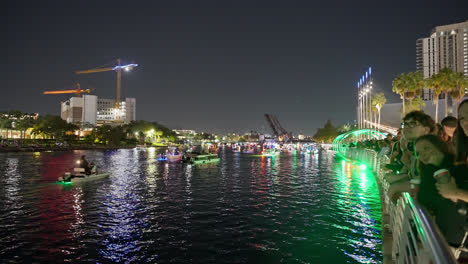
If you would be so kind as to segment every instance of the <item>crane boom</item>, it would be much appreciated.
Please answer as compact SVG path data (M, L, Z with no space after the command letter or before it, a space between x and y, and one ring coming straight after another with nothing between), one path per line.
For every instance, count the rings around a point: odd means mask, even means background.
M43 94L65 94L74 93L78 94L83 93L90 93L91 90L90 89L80 90L82 89L79 89L75 90L65 90L49 91L44 91Z
M43 94L67 94L74 93L78 95L79 97L81 94L82 93L90 93L92 89L81 89L81 87L79 83L77 83L76 86L77 89L69 90L62 90L48 91L44 91Z
M78 71L74 72L78 75L81 74L85 74L101 72L111 71L115 68L113 67L109 67L107 68L96 69L92 69L86 70Z

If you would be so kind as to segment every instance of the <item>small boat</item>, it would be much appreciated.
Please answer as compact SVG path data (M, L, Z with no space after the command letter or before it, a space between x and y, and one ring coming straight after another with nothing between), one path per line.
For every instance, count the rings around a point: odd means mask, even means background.
M92 181L106 178L110 176L110 173L106 172L99 172L98 174L94 168L94 174L93 172L89 175L84 174L84 169L82 168L74 168L74 174L70 173L71 172L66 172L63 177L59 177L57 181L57 183L76 183Z
M253 148L251 149L246 149L241 152L244 154L254 154L255 153Z
M194 164L202 164L218 162L220 161L220 158L215 154L209 154L205 155L198 155L192 159L191 163Z
M169 159L165 156L161 156L156 159L158 161L166 161Z
M280 151L275 149L264 149L262 152L262 156L275 156L280 154Z
M318 149L313 145L309 145L305 144L307 145L303 146L302 151L303 153L312 154L317 153L318 151Z
M169 147L168 150L169 150L167 154L165 155L168 161L180 161L182 157L181 153L176 149L178 148L173 147Z
M217 154L205 154L195 153L191 152L193 153L188 153L182 157L182 162L184 163L197 164L201 164L212 163L220 161L220 159Z
M180 154L167 154L166 157L168 161L177 161L181 160L182 155Z

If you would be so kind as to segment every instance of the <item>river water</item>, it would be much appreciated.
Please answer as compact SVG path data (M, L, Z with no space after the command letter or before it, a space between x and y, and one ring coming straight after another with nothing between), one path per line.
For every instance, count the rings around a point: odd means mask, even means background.
M337 159L332 151L322 151L317 154L284 155L273 158L231 153L228 149L220 151L220 163L198 166L156 161L158 150L152 148L106 151L43 152L39 153L0 153L0 258L2 262L23 263L89 262L95 263L381 263L381 210L377 186L371 173L362 170L356 165ZM97 163L100 169L112 173L109 178L92 182L68 185L54 184L56 179L71 168L81 155L86 155L88 160Z

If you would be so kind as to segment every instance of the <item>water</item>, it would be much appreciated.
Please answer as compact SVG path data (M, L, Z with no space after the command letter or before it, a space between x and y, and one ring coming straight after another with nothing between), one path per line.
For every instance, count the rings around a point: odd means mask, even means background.
M126 149L114 151L86 151L0 154L0 260L7 262L40 262L145 263L381 263L381 212L377 186L372 175L347 162L335 159L333 152L324 151L313 155L285 155L274 158L233 154L226 150L220 153L221 160L218 164L195 166L156 161L156 149ZM108 179L68 186L52 183L65 171L74 166L74 162L83 154L100 166L101 170L112 172Z

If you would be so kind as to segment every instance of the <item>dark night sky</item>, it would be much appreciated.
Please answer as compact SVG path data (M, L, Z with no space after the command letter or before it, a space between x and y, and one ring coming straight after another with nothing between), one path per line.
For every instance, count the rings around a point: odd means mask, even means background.
M64 89L79 81L84 88L91 86L96 87L95 95L114 99L116 74L112 72L76 76L73 71L92 68L110 63L117 58L141 65L132 72L123 74L123 96L137 98L137 119L157 121L170 127L193 129L211 132L243 132L253 130L269 132L263 113L275 113L285 128L296 133L312 134L330 118L336 125L355 120L356 82L368 67L372 65L377 90L385 92L389 101L394 102L400 99L391 93L391 81L398 73L415 71L415 42L418 37L427 37L434 26L466 21L468 17L468 1L340 1L142 1L122 1L9 1L2 17L6 37L1 44L7 60L0 64L1 82L0 111L15 109L27 112L59 115L60 107L59 102L68 98L63 95L42 95L42 91Z

